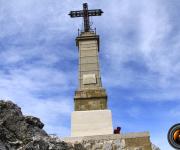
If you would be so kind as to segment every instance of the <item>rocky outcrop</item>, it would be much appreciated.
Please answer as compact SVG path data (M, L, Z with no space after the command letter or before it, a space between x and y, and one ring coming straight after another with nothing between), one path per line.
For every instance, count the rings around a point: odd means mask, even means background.
M42 129L44 125L38 118L30 116L23 116L22 112L20 107L10 101L5 102L1 100L0 103L0 150L51 150L57 150L74 149L71 144L68 144L55 138L50 137L46 132Z

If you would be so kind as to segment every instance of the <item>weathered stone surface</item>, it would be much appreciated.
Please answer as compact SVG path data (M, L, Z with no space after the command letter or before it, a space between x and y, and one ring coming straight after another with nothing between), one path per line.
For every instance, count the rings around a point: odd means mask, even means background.
M36 138L32 141L18 149L21 150L74 150L75 148L70 144L64 143L66 142L61 141L57 138L47 137L40 137Z
M141 132L139 133L135 133L119 134L101 135L92 136L80 137L74 137L64 138L61 140L67 141L65 142L77 143L77 142L82 144L86 150L160 150L158 149L153 149L151 145L149 133L147 132Z
M105 89L101 88L102 89L93 89L79 90L75 92L75 98L88 98L103 97L107 97L107 95Z
M99 48L99 36L97 35L93 32L83 32L85 33L81 33L81 35L76 38L76 43L78 47L79 53L79 88L82 89L92 89L102 87L101 79L100 75L99 66L98 56ZM95 75L95 79L94 80L90 80L87 82L85 81L88 81L84 78L83 77L90 74L94 74ZM94 82L91 82L92 81Z
M80 90L75 92L74 103L75 101L75 111L79 111L94 110L102 110L107 109L107 95L105 89L91 89L87 90Z
M4 102L6 101L0 100L0 150L51 150L66 150L74 149L71 145L61 141L60 139L50 137L46 132L42 129L44 125L38 118L30 116L23 116L20 107L10 101Z
M31 124L29 125L35 126L41 129L45 126L44 125L40 120L41 119L31 116L26 116L25 119L26 123Z
M0 139L2 142L7 141L8 141L10 145L14 145L15 147L21 145L21 143L27 143L33 139L31 138L37 135L40 136L47 136L47 133L36 125L35 124L41 125L42 127L42 122L41 124L40 120L36 119L36 123L33 122L33 121L30 123L26 122L28 117L23 116L20 108L16 105L11 102L0 101Z
M87 150L128 150L128 149L125 145L125 140L123 139L111 139L112 135L102 135L104 136L93 136L77 138L68 138L62 139L69 142L71 141L71 143L76 143L78 142L82 144L84 149ZM108 136L109 136L111 137L109 138Z

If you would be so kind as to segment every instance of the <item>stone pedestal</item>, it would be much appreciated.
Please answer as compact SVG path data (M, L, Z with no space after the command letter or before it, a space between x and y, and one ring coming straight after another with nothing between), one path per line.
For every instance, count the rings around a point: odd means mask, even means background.
M89 136L96 135L104 135L111 134L113 133L112 120L112 115L110 110L92 110L90 111L76 111L72 112L71 119L71 137Z

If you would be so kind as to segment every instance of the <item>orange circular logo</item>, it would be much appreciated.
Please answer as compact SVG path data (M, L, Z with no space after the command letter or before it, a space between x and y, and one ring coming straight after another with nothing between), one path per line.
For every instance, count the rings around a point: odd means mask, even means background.
M179 149L180 150L180 123L174 125L169 129L168 136L168 141L170 145L176 149Z

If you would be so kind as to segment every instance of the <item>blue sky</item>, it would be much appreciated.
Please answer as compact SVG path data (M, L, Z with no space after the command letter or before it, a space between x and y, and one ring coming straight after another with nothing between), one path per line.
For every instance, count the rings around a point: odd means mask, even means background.
M122 126L122 132L130 132L149 131L151 135L151 141L157 145L163 150L171 150L166 138L168 130L172 125L180 121L180 78L179 80L180 72L180 23L179 14L180 4L179 0L111 0L93 0L89 1L75 0L37 0L0 0L0 99L11 100L21 106L24 114L40 117L45 124L45 130L49 133L54 133L60 136L70 136L70 116L73 109L73 100L74 92L78 86L78 52L74 42L77 35L77 29L82 27L82 21L80 18L72 19L67 15L70 10L75 10L82 9L82 2L89 2L89 8L101 8L104 12L103 16L91 18L101 39L100 52L100 62L103 86L107 90L109 101L109 107L112 111L113 117L113 127Z

